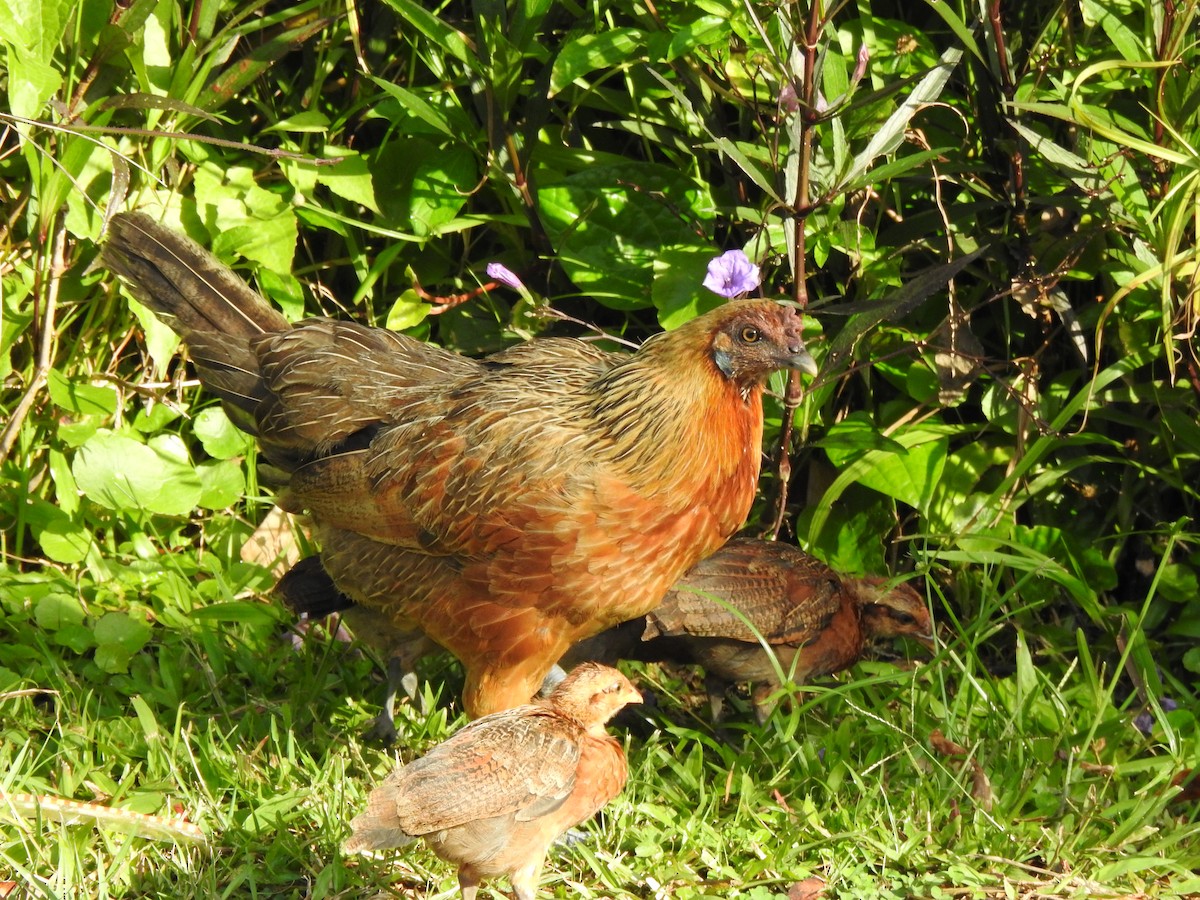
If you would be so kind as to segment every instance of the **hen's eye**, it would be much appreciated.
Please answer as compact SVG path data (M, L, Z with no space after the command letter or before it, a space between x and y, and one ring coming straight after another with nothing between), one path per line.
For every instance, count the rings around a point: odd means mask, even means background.
M760 333L757 328L750 326L744 326L740 333L740 339L745 343L756 343L760 338Z

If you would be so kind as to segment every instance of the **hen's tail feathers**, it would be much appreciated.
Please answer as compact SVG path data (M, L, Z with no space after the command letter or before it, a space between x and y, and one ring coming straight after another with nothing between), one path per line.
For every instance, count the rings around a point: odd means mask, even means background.
M318 555L299 560L279 581L272 592L290 609L298 615L306 615L311 619L317 619L354 607L356 602L338 589L324 568Z
M401 828L397 810L399 795L397 785L402 776L403 767L395 769L369 796L365 810L351 821L352 835L343 843L343 852L350 853L384 849L404 846L415 840L415 836L408 834Z
M234 408L236 424L253 432L253 411L262 392L257 359L250 346L251 337L287 330L290 326L284 317L218 259L190 239L157 222L143 212L122 213L113 218L100 262L123 278L134 295L179 334L188 347L204 384Z

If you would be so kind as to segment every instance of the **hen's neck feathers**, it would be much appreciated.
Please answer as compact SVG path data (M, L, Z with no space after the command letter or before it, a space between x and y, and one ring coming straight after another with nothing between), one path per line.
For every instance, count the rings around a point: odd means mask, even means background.
M664 479L663 463L683 469L700 465L718 480L729 475L749 453L756 459L760 453L762 384L758 380L739 383L727 377L714 362L711 330L683 328L653 337L634 354L611 368L594 382L589 393L589 412L599 434L609 439L610 457L635 478Z

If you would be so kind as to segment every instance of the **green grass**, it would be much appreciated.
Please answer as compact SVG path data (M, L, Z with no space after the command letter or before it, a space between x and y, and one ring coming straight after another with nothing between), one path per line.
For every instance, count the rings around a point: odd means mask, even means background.
M912 666L865 661L844 678L797 696L760 729L739 699L723 733L713 733L694 679L657 667L633 668L633 677L658 701L627 716L630 786L589 828L590 842L553 852L544 889L559 897L783 897L794 882L816 875L828 882L827 897L1175 896L1200 889L1200 828L1194 805L1172 805L1171 777L1198 759L1195 721L1187 713L1172 713L1146 738L1110 700L1107 682L1083 662L1064 671L1055 658L1033 656L1018 638L1009 677L992 677L978 664L969 634L953 636L935 659ZM420 754L460 725L454 705L459 676L452 663L434 658L424 665L425 703L400 707L401 746L392 750L361 740L382 690L374 664L355 648L317 633L294 650L281 612L268 604L240 607L237 622L172 613L152 591L141 608L152 634L122 674L102 672L91 649L79 654L60 643L71 635L46 629L45 601L10 596L3 601L5 688L0 697L0 790L85 800L161 816L178 810L206 832L204 842L151 840L117 824L68 824L0 810L0 879L17 880L29 897L451 897L457 888L453 870L419 845L379 858L343 857L338 848L367 791L398 759ZM930 744L935 729L970 752L969 760L944 755ZM88 607L85 626L101 615L103 602ZM974 762L990 787L981 789Z

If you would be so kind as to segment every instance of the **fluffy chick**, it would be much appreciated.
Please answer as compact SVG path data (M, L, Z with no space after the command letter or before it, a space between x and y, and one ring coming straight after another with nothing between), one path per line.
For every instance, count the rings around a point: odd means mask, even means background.
M463 900L474 900L481 880L507 874L518 900L534 899L548 848L564 832L595 814L624 788L628 770L621 745L605 731L605 724L626 704L642 702L640 694L622 673L593 662L578 666L544 701L492 714L476 720L418 760L394 770L368 797L367 808L351 822L352 834L343 847L348 852L403 846L420 836L440 858L457 865Z

